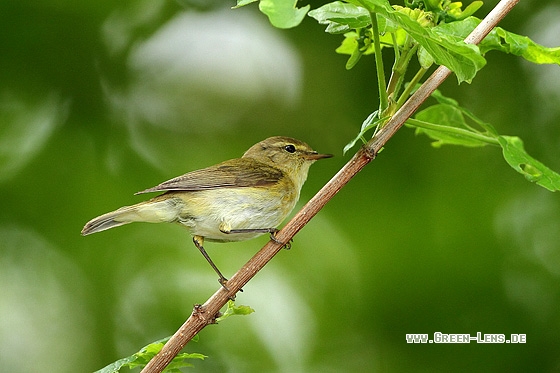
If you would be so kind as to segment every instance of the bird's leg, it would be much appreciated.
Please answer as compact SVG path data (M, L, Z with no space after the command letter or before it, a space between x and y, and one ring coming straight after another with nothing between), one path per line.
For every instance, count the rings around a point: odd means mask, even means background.
M193 236L193 241L195 245L200 251L204 257L210 265L215 271L218 275L219 277L218 281L221 285L226 291L229 291L228 287L226 286L227 282L227 280L222 274L217 267L213 262L205 250L203 246L204 241L204 237L200 236Z
M226 234L253 233L270 233L270 239L275 242L279 244L284 244L281 242L276 238L276 233L280 231L276 228L259 228L237 229L231 229L229 225L222 221L219 228L221 232ZM291 244L292 240L291 240L282 247L287 250L291 249Z

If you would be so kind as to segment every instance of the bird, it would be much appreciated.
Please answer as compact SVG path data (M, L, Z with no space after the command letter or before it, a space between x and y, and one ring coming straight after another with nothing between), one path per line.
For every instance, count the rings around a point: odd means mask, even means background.
M185 227L189 230L195 245L219 277L218 282L227 290L227 280L211 259L204 247L204 242L227 242L248 240L267 233L276 241L277 228L293 209L299 199L301 189L307 178L309 168L317 160L333 157L331 154L322 154L315 151L306 143L290 137L274 136L259 142L248 149L241 158L231 159L209 167L192 171L136 193L141 194L158 192L163 193L148 200L101 215L89 221L80 232L84 236L134 222L158 223L162 222L177 223Z

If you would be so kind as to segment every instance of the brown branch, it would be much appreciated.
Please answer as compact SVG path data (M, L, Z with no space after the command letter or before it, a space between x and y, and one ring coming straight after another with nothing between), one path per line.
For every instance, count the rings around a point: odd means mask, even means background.
M378 134L356 153L352 158L283 228L276 237L279 242L288 243L324 206L332 197L372 160L379 151L404 123L449 75L452 71L441 65L395 114L378 133ZM228 291L221 287L202 305L195 306L193 312L189 318L164 346L160 352L147 364L141 373L160 373L190 340L207 325L214 322L221 308L282 249L283 244L271 240L236 273L231 278L227 283ZM520 0L501 0L498 4L464 41L468 43L478 44Z

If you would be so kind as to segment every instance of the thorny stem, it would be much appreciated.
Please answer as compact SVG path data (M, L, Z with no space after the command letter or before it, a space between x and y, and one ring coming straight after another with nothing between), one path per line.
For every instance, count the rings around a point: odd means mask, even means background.
M160 373L190 340L207 325L214 322L219 310L259 271L272 259L277 252L319 212L330 199L374 158L378 152L414 112L452 72L445 67L441 65L395 114L377 134L351 158L349 162L292 218L281 231L277 233L276 238L280 243L271 240L228 281L229 292L221 287L203 304L195 307L191 316L170 339L161 350L143 369L142 373ZM498 4L464 41L468 43L478 44L520 0L501 0Z

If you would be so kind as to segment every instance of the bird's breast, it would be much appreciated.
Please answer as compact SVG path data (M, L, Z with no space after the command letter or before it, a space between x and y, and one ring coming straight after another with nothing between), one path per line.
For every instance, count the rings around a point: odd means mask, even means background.
M253 238L263 234L254 232L225 234L219 228L226 226L233 230L277 228L292 210L299 197L299 190L291 188L245 187L243 188L222 188L191 192L172 192L184 201L184 206L179 216L179 222L189 228L191 234L201 236L210 241L240 241Z

